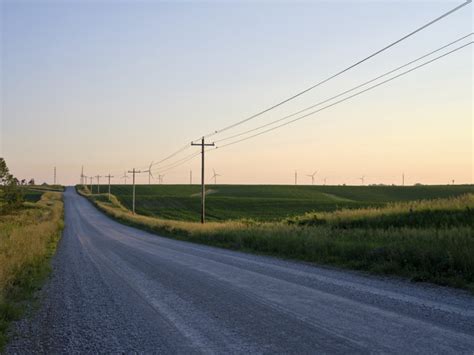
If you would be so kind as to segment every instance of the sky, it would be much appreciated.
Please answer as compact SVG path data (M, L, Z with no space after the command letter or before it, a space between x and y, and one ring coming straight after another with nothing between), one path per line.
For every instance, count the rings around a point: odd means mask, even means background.
M199 183L200 156L168 171L162 169L201 149L188 144L193 140L251 116L309 87L356 62L455 7L464 1L225 1L219 2L101 1L1 1L1 77L0 153L16 177L52 183L54 166L57 170L57 182L66 185L79 183L82 165L87 176L113 174L112 182L123 183L124 171L134 168L143 169L185 146L185 151L152 168L155 178L163 171L165 183L189 183L189 173L193 171L193 183ZM382 86L289 125L233 145L206 152L206 181L212 183L213 168L219 175L218 184L293 184L296 170L299 184L311 184L310 174L317 170L316 183L358 185L363 175L365 184L401 184L403 172L406 184L473 183L473 46L469 46ZM472 32L473 8L470 4L446 18L340 76L273 110L233 129L209 138L209 142L255 128L333 96L412 60ZM444 53L472 40L472 36L438 53ZM137 174L137 183L148 183L147 173Z

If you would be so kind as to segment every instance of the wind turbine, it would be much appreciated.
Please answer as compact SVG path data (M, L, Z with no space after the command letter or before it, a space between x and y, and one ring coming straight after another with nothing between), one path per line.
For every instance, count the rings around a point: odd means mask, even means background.
M163 182L163 179L165 175L166 174L160 174L158 175L159 183L160 184L164 183Z
M217 182L217 177L219 176L223 176L221 175L216 173L214 169L213 168L213 173L214 173L212 177L214 179L215 185Z
M324 181L324 185L326 185L326 182L327 178L325 176Z
M313 174L309 174L306 176L311 177L312 183L312 185L314 185L315 175L317 174L317 170L316 172L315 170Z
M128 176L126 172L127 171L125 171L123 176L120 178L125 179L125 184L127 184L127 180Z
M151 170L152 167L154 162L152 161L149 166L148 170L143 171L143 172L147 172L148 174L149 186L151 183L151 178L155 178L154 177Z
M361 180L362 185L364 185L364 182L365 176L361 176L363 177L359 177L358 179Z

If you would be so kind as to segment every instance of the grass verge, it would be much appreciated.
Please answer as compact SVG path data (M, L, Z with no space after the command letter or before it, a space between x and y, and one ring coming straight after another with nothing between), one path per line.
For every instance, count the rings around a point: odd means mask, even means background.
M273 255L281 257L368 271L373 273L399 275L417 281L427 281L443 285L468 289L474 292L474 244L473 227L474 195L470 194L460 197L420 202L400 203L377 209L365 209L324 213L317 217L313 214L294 219L277 222L258 222L245 220L222 222L211 222L204 225L192 222L169 220L133 214L127 209L113 196L109 202L107 195L90 195L88 190L79 191L91 200L97 208L113 218L125 224L165 236L183 240L237 250Z
M22 208L0 216L0 352L5 345L7 340L6 332L11 321L19 318L25 309L26 301L30 300L33 294L41 285L50 270L49 260L54 253L63 227L63 205L61 193L48 191L44 193L39 201L35 203L25 202Z

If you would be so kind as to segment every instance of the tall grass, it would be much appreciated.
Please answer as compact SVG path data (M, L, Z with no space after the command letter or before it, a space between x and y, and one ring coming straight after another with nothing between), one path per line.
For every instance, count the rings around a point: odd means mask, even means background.
M309 225L327 225L332 227L347 228L383 228L406 227L440 227L474 226L474 194L470 193L463 195L449 198L406 202L391 203L384 207L353 209L346 209L335 211L331 213L323 212L306 213L305 215L287 219L288 224Z
M431 282L474 290L474 241L472 219L473 195L415 203L413 202L396 204L380 209L366 209L334 212L317 215L325 223L305 223L314 219L312 214L291 221L271 222L258 222L245 220L222 222L211 222L204 225L198 223L163 219L133 214L113 197L109 202L105 195L86 195L99 209L120 222L168 237L238 250L268 254L282 257L369 271L377 273L401 275L415 280ZM409 215L416 211L431 211L433 219L418 223L412 223L411 219L401 218L399 223L392 224L393 220L389 216ZM454 223L438 223L438 217L458 213ZM419 218L416 213L413 218Z
M63 226L63 205L61 192L45 192L37 203L25 203L22 209L0 216L0 350L6 341L6 332L9 322L21 314L23 301L29 298L38 287L49 271L49 259L53 254Z

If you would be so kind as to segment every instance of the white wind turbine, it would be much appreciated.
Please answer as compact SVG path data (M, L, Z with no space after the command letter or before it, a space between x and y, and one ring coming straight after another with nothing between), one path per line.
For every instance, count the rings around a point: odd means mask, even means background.
M306 176L311 177L312 182L312 186L313 184L314 186L315 176L317 174L317 170L316 172L315 170L313 174L309 174Z
M125 180L125 184L127 184L127 180L128 176L126 173L126 171L125 171L123 176L121 178Z
M154 177L151 170L152 167L154 162L152 161L149 166L148 168L149 169L142 172L147 172L148 174L149 186L151 183L151 178L155 179L154 178Z
M212 177L214 180L215 185L217 182L217 177L219 176L223 176L221 175L216 173L216 172L213 168L213 175Z
M365 177L366 176L362 176L357 179L361 180L361 184L364 185Z
M158 176L159 184L162 184L163 183L163 179L165 175L166 174L159 174Z

